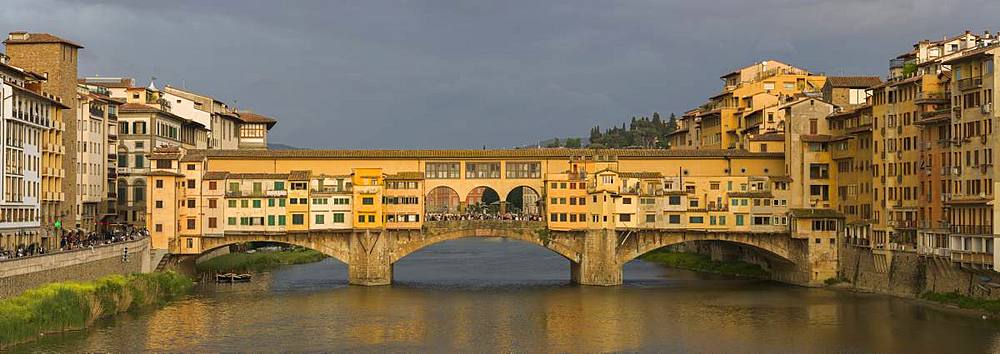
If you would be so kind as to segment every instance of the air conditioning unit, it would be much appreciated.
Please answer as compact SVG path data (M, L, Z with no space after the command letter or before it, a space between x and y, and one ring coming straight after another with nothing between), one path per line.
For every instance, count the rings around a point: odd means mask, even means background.
M991 103L987 103L980 106L982 114L989 114L991 111L992 101Z
M955 167L953 167L952 170L953 175L957 176L961 176L961 167L959 166Z

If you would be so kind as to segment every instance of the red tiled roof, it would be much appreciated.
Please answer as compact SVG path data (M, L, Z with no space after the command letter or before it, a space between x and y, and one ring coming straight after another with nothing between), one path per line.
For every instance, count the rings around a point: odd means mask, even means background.
M270 127L278 122L274 119L269 117L254 113L250 112L238 112L237 114L239 118L245 122L250 123L266 124Z
M616 156L620 158L645 159L666 158L724 158L728 157L765 158L783 158L783 152L754 152L738 149L668 149L580 149L558 148L540 148L538 149L462 150L261 150L189 150L183 161L187 161L190 155L192 160L203 157L211 158L266 159L363 159L371 158L382 159L414 159L427 158L450 159L501 158L512 159L567 158L585 156Z
M83 46L68 40L66 40L48 33L34 33L12 32L13 37L9 37L3 42L8 45L13 44L30 44L53 43L61 43L76 47L77 48L83 48ZM24 38L18 38L19 35L23 35Z
M827 83L833 87L854 88L867 88L876 86L882 83L881 77L873 76L834 76L830 77L827 77Z

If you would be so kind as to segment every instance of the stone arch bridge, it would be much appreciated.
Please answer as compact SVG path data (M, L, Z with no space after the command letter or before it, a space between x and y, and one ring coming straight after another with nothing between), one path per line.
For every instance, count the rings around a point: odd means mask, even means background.
M500 237L530 243L549 249L570 261L572 281L586 285L612 286L622 284L622 265L646 253L662 247L693 241L728 243L755 250L763 256L776 279L791 283L806 284L809 278L806 240L792 238L786 233L711 232L690 230L607 230L555 231L547 229L544 222L522 221L428 221L421 230L362 230L356 229L293 233L248 233L230 234L220 237L204 237L202 241L205 252L233 244L256 241L286 243L316 250L349 265L349 283L357 285L391 285L394 264L403 258L425 247L444 241L473 237Z

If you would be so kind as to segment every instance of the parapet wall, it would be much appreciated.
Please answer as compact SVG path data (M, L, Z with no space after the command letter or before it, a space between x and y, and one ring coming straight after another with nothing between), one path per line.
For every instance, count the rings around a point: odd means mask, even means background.
M138 240L72 251L0 262L0 298L11 297L29 289L53 282L70 281L88 281L115 274L147 273L151 271L149 237ZM123 261L124 249L128 247L128 261Z

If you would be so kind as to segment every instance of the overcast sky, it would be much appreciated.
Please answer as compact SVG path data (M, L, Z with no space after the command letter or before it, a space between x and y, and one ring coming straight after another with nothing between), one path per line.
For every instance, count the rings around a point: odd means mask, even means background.
M80 57L80 75L130 76L144 86L155 75L158 84L181 86L278 119L271 141L310 148L468 148L517 146L557 136L586 136L592 125L610 126L639 115L679 113L696 106L721 88L720 74L755 61L774 59L828 75L884 75L889 59L922 38L934 39L964 31L1000 30L1000 0L831 0L677 1L655 0L585 1L504 0L500 1L270 1L94 1L4 0L0 8L0 31L48 32L85 45Z

